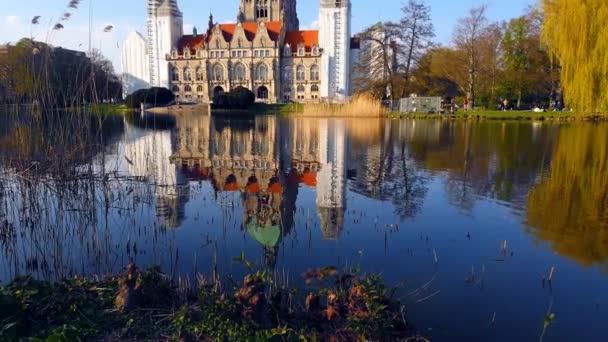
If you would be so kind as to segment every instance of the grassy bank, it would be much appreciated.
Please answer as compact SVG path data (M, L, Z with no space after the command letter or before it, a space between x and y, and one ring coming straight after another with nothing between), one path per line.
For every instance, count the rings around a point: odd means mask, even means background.
M405 118L428 119L450 119L473 120L515 120L538 121L599 121L608 120L608 113L600 114L581 114L573 112L550 112L538 113L530 111L477 111L473 112L459 112L455 114L442 115L438 114L414 113L391 113L387 115L392 118Z
M93 280L76 278L56 283L37 281L30 278L18 278L10 286L0 287L0 341L16 341L29 338L34 341L117 340L241 341L334 341L379 340L403 341L413 336L411 327L403 316L403 307L391 297L393 292L385 286L379 277L358 275L350 272L339 272L331 267L309 271L303 276L310 285L305 292L277 285L279 281L264 271L253 272L240 283L223 284L218 281L208 282L199 276L197 290L192 290L190 286L176 286L156 269L141 273L131 264L126 275Z

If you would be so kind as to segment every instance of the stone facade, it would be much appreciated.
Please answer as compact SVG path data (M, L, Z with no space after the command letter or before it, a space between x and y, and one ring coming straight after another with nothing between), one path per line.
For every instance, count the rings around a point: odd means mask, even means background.
M272 103L283 102L317 102L321 100L321 87L323 79L330 76L324 74L322 60L323 50L319 43L319 31L300 31L295 0L242 0L237 17L237 23L215 23L211 15L205 33L199 34L195 27L191 35L185 35L180 38L166 57L169 65L169 86L179 101L204 102L211 102L215 95L243 86L253 91L258 102ZM342 70L348 70L350 61L345 60Z

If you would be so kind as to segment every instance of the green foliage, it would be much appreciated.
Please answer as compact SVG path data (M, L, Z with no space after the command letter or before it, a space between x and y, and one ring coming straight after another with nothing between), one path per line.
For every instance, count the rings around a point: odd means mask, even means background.
M230 93L225 93L215 96L213 100L213 109L247 109L255 103L255 94L248 89L240 86L233 89Z
M88 56L84 53L60 48L54 48L46 44L28 39L23 39L14 46L7 47L6 53L0 53L0 103L20 104L25 103L37 103L46 108L79 106L86 103L117 102L122 98L122 83L115 73L111 63L101 55L98 51L94 51L92 56Z
M187 294L174 286L155 268L138 275L137 282L141 287L141 300L137 308L127 314L114 310L114 300L118 291L118 277L94 282L77 278L56 283L37 281L30 278L19 278L6 287L0 287L0 341L18 341L25 338L34 341L66 341L107 339L114 340L156 340L163 336L176 340L253 341L295 341L328 340L337 336L351 340L396 340L410 336L411 331L403 320L398 303L391 299L392 295L378 276L365 277L350 273L340 273L334 266L317 269L315 282L319 281L317 289L313 289L314 296L326 298L318 307L303 312L303 305L296 304L298 291L275 286L270 272L259 270L245 277L243 284L224 291L217 281L212 284L201 283L197 295ZM242 254L237 260L253 268ZM273 295L266 301L267 290L272 290Z
M558 60L561 66L561 79L563 86L566 103L582 113L608 112L608 46L608 31L605 26L608 21L608 7L605 0L542 0L545 19L543 30L543 41Z
M125 103L128 108L136 109L140 108L142 103L149 104L155 107L160 106L165 106L170 104L175 101L175 97L173 93L167 88L154 87L147 89L141 89L128 96L125 100Z

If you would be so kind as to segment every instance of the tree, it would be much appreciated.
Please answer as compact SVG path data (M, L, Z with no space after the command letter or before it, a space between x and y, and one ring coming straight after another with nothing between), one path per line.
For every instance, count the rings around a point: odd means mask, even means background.
M384 98L388 92L391 98L395 99L397 95L395 84L396 72L395 51L396 45L393 43L397 36L396 25L389 25L380 22L369 27L358 35L361 42L361 54L358 62L354 67L354 73L353 82L357 93L373 93L378 98Z
M420 58L433 45L432 40L435 36L433 25L431 21L430 10L430 6L426 5L424 0L409 0L407 5L402 8L403 16L397 24L396 29L398 35L397 46L397 60L400 65L399 68L403 72L402 76L404 80L404 87L400 97L405 97L410 83L411 71Z
M542 34L543 41L554 55L558 58L561 65L561 80L564 90L565 100L579 112L597 112L608 111L608 56L608 31L605 26L608 21L608 7L605 0L543 0L543 7L545 18Z
M466 51L467 55L468 77L468 83L467 96L469 109L473 109L475 105L475 91L478 62L478 44L481 34L485 29L487 25L486 11L488 6L483 5L482 6L471 9L468 16L460 19L455 32L454 39L455 45L460 49Z
M125 100L125 104L130 108L139 109L143 103L154 105L152 106L164 106L174 102L175 98L174 94L168 88L162 88L155 87L147 89L141 89L128 96Z

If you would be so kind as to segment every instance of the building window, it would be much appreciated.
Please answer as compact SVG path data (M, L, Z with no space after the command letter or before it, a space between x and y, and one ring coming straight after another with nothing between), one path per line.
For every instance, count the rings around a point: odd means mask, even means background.
M318 85L312 85L311 88L311 92L315 92L315 93L319 92L319 88Z
M184 57L185 59L189 59L190 57L190 48L188 47L187 46L184 50Z
M259 99L268 99L268 90L265 86L261 86L263 87L258 88L257 97Z
M313 45L312 51L312 55L314 56L318 56L319 54L319 49L318 45Z
M177 94L178 92L179 94L180 90L178 86L173 86L172 91Z
M290 57L292 55L292 51L290 46L291 45L287 44L284 49L284 51L283 55L286 57Z
M184 90L186 93L190 93L192 90L190 85L185 85Z
M304 65L298 65L296 71L296 77L297 81L304 81L306 76L306 69Z
M298 56L305 56L305 47L303 45L299 45L301 46L298 46L298 51L297 49L298 53L297 51Z
M203 87L202 85L198 85L197 87L197 91L198 93L202 93L203 91ZM200 96L199 97L200 99Z
M215 46L216 44L216 49L220 49L220 45L221 47L219 39L216 39Z
M202 68L198 67L200 68L197 68L196 73L196 81L203 81L204 75L203 77L203 72Z
M265 57L270 57L270 50L265 50Z
M185 68L184 71L184 81L192 81L192 76L190 68Z
M268 0L259 0L257 1L256 10L256 18L267 18L268 16Z
M246 79L246 74L245 67L243 64L239 63L237 63L234 68L234 79L238 81L245 81Z
M215 81L223 81L223 76L224 72L223 67L219 64L215 64L212 70L212 80Z
M268 68L265 63L261 63L257 66L256 71L256 80L260 81L264 81L268 80Z
M179 75L179 70L177 68L173 68L172 71L172 81L175 81L176 82L180 80Z
M310 79L313 81L319 81L319 69L318 65L313 65L311 68L310 73L311 75Z
M242 48L242 41L243 40L239 39L237 41L237 46L238 48Z
M305 87L303 85L299 85L297 88L297 92L300 93L304 93L305 91Z
M282 77L284 81L291 81L293 80L292 69L290 66L284 66L283 69Z

